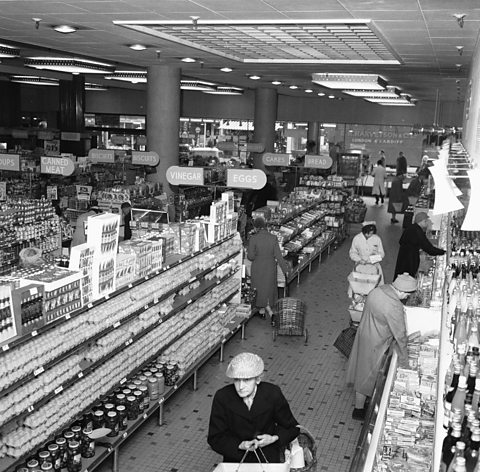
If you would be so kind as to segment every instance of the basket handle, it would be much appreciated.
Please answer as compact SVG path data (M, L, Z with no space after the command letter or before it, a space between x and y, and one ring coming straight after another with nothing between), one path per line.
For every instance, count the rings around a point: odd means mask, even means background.
M239 472L241 466L244 462L246 457L249 452L253 452L257 458L259 464L262 472L266 472L264 468L263 469L263 464L256 449L255 451L255 449L251 451L250 450L246 450L235 472ZM265 461L265 463L269 463L262 449L258 448Z

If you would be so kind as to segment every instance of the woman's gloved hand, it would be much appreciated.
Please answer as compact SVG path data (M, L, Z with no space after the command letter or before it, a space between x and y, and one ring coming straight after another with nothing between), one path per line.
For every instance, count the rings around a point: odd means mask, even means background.
M264 447L274 443L275 442L279 439L277 435L262 434L257 436L257 447Z
M239 449L244 450L252 451L256 449L258 446L258 442L255 438L254 440L244 441L242 441L238 447Z

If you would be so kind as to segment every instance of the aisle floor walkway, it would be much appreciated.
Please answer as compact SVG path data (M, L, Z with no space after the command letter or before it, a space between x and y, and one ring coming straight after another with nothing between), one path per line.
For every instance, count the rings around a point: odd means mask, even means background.
M334 251L323 257L321 264L315 262L310 273L306 270L302 275L300 285L292 284L289 295L306 301L307 307L306 325L310 336L306 346L302 337L279 336L274 342L269 321L255 317L247 324L245 341L237 334L225 347L225 362L220 364L218 354L211 358L198 374L198 389L193 392L191 381L187 382L164 406L164 426L157 426L157 418L152 418L122 446L120 454L120 472L210 472L222 458L209 448L206 439L212 397L217 389L229 383L224 373L229 360L240 351L253 351L262 356L266 365L265 379L281 386L298 421L312 433L316 440L318 464L315 471L347 472L354 454L362 423L351 419L354 400L353 391L345 386L346 359L332 346L340 331L348 326L350 319L348 311L347 284L346 278L352 267L348 254L352 238L361 228L360 224L351 224L349 237ZM365 197L368 208L366 219L377 221L379 234L385 247L386 257L382 265L387 283L391 282L401 232L402 216L399 223L392 225L385 205L377 207L371 197ZM112 469L108 460L97 470L104 472Z

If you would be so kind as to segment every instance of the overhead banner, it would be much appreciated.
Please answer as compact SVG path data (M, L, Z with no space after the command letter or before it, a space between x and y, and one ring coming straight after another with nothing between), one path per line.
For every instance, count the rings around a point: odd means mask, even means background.
M80 141L81 135L79 132L61 132L61 140L68 141Z
M20 156L17 154L0 154L0 170L20 171Z
M262 157L262 161L264 165L269 166L289 166L290 160L290 154L289 154L264 153Z
M304 167L312 168L327 169L331 167L333 163L332 157L328 156L314 155L305 155Z
M159 164L160 160L159 156L156 152L152 151L145 152L139 151L132 151L132 164L139 165L156 166Z
M94 149L90 149L88 155L92 162L97 163L114 163L115 161L115 151L113 150Z
M264 151L265 147L264 143L235 143L231 141L225 141L217 143L217 148L223 151L227 151L232 152L237 150L237 146L241 151L260 153Z
M262 170L256 169L245 169L236 168L232 169L227 169L227 187L239 188L258 189L263 188L266 184L267 180L266 175Z
M173 185L181 185L200 186L204 185L204 168L188 167L172 166L167 169L166 176L168 182Z
M40 165L41 165L40 170L41 173L52 174L66 176L72 175L75 169L74 163L71 159L67 158L44 156L42 155Z

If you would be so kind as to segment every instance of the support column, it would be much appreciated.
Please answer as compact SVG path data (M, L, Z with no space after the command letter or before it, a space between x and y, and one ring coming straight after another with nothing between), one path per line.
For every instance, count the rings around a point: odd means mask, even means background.
M174 193L166 179L166 171L170 166L177 165L179 161L179 136L181 91L180 87L181 68L163 65L153 65L148 67L147 84L147 150L157 152L160 158L160 162L156 169L156 173L148 175L148 180L162 183L164 192L169 196Z
M307 145L309 140L310 141L316 145L310 149L307 148L308 151L313 154L318 154L319 146L319 122L313 122L309 121L308 123L307 138Z
M21 116L21 103L20 84L8 82L0 82L0 103L2 104L0 108L0 126L5 127L21 127L22 123Z
M274 152L275 130L275 123L277 116L277 107L278 97L276 89L272 88L256 88L255 93L254 124L254 143L264 143L265 148L264 152ZM263 165L261 152L254 155L254 167L265 171L265 166Z
M60 80L59 89L59 125L60 131L69 132L82 133L84 129L85 93L85 77L82 75L73 75L71 80ZM61 140L61 152L70 152L77 155L85 155L85 141L81 139L78 141L71 141Z

